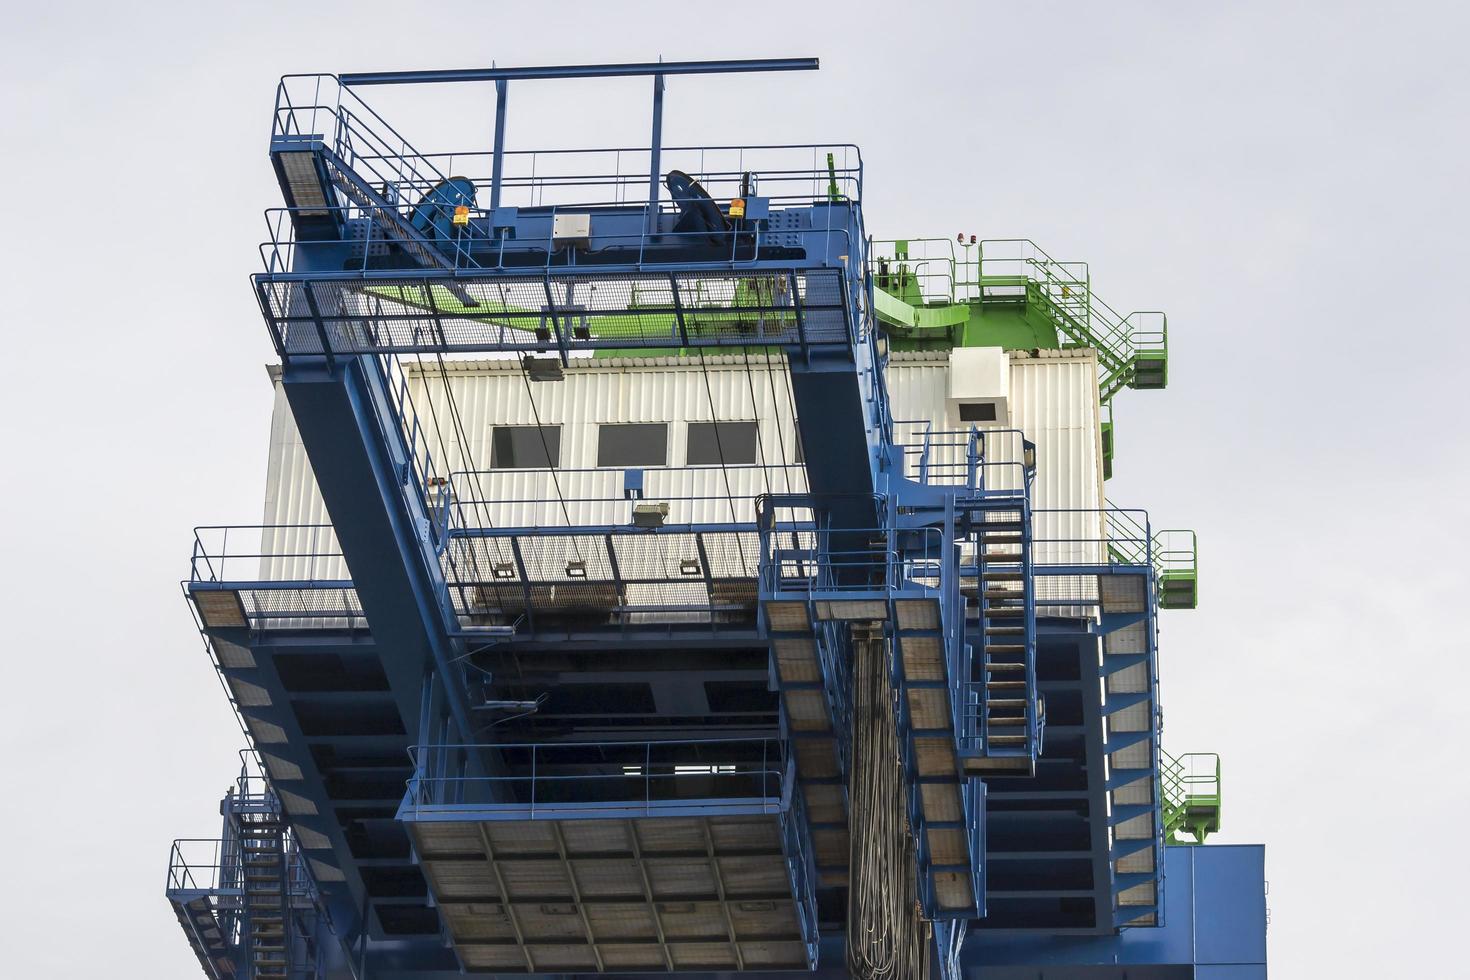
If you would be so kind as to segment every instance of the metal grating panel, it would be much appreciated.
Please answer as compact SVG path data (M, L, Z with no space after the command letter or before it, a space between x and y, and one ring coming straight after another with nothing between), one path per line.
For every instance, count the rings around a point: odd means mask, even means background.
M682 969L811 969L816 946L801 905L808 900L795 882L784 849L780 816L678 817L625 820L409 821L415 846L457 952L468 969L502 972L607 972Z

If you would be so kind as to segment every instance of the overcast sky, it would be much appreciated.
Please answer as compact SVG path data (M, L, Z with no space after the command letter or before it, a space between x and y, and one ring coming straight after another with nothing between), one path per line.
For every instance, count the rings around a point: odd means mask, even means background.
M1113 502L1151 510L1156 526L1194 526L1201 536L1201 608L1164 614L1161 655L1166 748L1224 755L1224 841L1266 842L1275 977L1446 976L1462 943L1470 861L1454 837L1470 807L1465 768L1466 715L1467 409L1467 16L1461 4L1002 3L468 4L11 4L3 31L4 347L0 691L5 778L0 976L186 978L199 971L162 896L170 840L211 834L241 740L179 593L195 524L257 522L262 509L272 350L248 288L266 207L281 203L265 154L274 83L285 72L817 55L820 73L670 80L665 133L668 143L852 141L865 151L867 228L877 236L1030 237L1055 256L1090 260L1096 293L1118 309L1166 309L1171 329L1171 388L1120 396ZM550 83L513 101L508 138L514 148L645 142L647 82ZM438 148L488 148L493 104L489 86L416 92L423 115L387 112L409 137Z

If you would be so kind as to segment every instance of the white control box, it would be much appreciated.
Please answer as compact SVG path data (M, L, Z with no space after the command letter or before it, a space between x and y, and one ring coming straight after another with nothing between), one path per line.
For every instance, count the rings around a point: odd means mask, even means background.
M950 420L965 429L972 425L1010 425L1009 402L1010 368L1008 352L998 347L956 347L950 352L948 405Z
M590 214L582 213L557 213L553 220L553 243L558 246L569 245L586 248L590 246Z

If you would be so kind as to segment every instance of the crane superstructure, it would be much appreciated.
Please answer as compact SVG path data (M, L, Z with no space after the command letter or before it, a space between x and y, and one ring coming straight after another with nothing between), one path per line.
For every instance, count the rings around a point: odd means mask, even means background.
M688 74L812 69L815 58L287 77L278 86L269 151L282 193L252 286L279 359L265 522L198 529L186 594L249 741L217 840L176 844L167 893L207 976L421 980L473 972L553 974L813 971L862 977L1103 976L1129 962L1205 976L1214 963L1265 963L1259 848L1189 847L1219 828L1219 770L1213 756L1168 757L1159 743L1158 611L1198 601L1193 533L1155 530L1144 512L1107 505L1114 395L1167 384L1167 330L1162 314L1119 315L1093 296L1085 264L1055 261L1027 241L872 240L863 222L863 159L854 145L665 147L662 118L666 78ZM518 151L505 148L509 89L534 80L650 77L653 133L645 149ZM491 150L421 153L361 98L372 85L493 84L495 133ZM1222 960L1195 941L1213 928Z

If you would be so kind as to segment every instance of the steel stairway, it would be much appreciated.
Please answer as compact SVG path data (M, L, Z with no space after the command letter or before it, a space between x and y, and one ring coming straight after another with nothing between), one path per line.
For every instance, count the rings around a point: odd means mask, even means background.
M280 814L258 814L255 819L243 820L238 828L248 970L250 978L285 978L289 959L287 928L289 909L286 867L285 825Z
M973 668L973 695L967 708L974 712L973 725L976 752L965 756L967 773L1009 772L1034 774L1044 716L1044 705L1038 695L1035 672L1035 616L1034 577L1032 573L1029 509L1022 499L1013 512L1001 512L980 525L974 535L975 585L966 589L966 632L976 653Z

